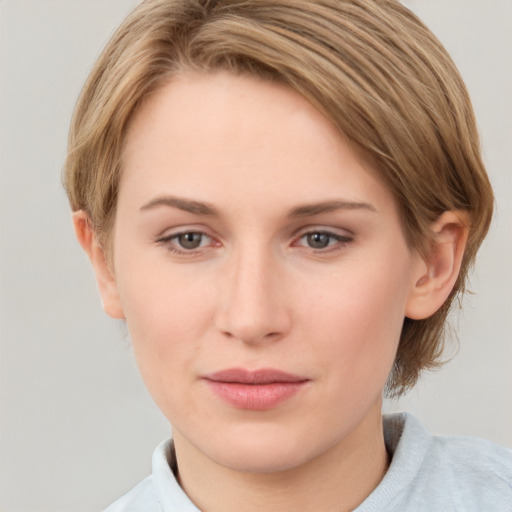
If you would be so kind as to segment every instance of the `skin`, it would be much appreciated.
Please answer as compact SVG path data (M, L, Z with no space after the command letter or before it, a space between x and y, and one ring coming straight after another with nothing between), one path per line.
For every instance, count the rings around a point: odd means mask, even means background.
M127 321L140 371L150 393L173 427L181 485L200 509L209 511L252 510L350 510L363 501L382 479L388 464L381 423L382 390L392 366L404 317L423 318L433 313L444 302L456 278L466 234L457 214L447 211L433 227L439 243L428 263L407 246L394 199L378 178L378 172L358 156L324 116L287 86L224 73L205 75L182 73L149 97L136 114L127 135L114 231L112 261L107 262L83 211L74 214L77 237L93 262L106 313ZM213 393L202 377L232 367L251 369L274 368L304 377L308 383L292 398L267 411L236 409Z

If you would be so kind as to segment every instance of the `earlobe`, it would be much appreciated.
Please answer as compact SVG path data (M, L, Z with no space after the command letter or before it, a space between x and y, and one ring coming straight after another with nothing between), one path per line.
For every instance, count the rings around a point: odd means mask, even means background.
M412 319L426 319L439 309L449 296L455 284L458 277L468 236L469 217L467 212L453 211L447 211L442 214L432 227L435 238L434 245L427 261L423 261L419 264L416 272L412 280L412 287L407 301L405 315Z
M98 240L87 212L81 210L73 213L73 223L77 239L81 246L88 256L90 260L94 270L101 298L104 311L113 318L120 319L125 318L120 299L114 274L109 267L104 250Z

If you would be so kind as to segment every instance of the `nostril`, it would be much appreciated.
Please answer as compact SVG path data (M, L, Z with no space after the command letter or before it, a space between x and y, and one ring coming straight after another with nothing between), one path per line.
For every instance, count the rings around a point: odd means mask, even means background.
M228 338L240 341L247 344L258 344L268 340L269 341L274 341L281 337L284 334L278 331L265 332L263 329L254 326L251 328L225 329L221 331L223 335Z

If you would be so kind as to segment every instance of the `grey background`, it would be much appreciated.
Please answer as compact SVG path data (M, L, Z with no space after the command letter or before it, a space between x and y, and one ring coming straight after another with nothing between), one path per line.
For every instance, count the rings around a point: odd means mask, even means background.
M74 240L66 198L60 186L60 172L64 160L68 123L79 89L99 51L122 18L136 4L136 0L0 0L0 510L4 512L75 512L100 510L150 472L150 455L155 445L170 434L168 424L151 401L138 376L124 326L103 316L89 264ZM444 43L459 66L471 92L480 126L488 169L497 194L497 214L490 235L481 252L471 285L475 294L465 301L464 313L455 320L461 343L457 357L441 371L426 376L414 391L398 403L386 403L386 410L407 409L417 414L434 433L479 435L512 447L512 213L511 209L512 119L512 2L508 0L410 0L406 4L417 11Z

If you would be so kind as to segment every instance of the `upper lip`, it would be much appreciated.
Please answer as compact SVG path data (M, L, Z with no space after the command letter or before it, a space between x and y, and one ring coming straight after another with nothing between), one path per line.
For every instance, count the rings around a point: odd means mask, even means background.
M241 368L230 368L209 374L204 377L207 380L226 383L259 384L284 383L302 382L310 380L304 377L296 375L276 369L266 368L253 370L249 370Z

